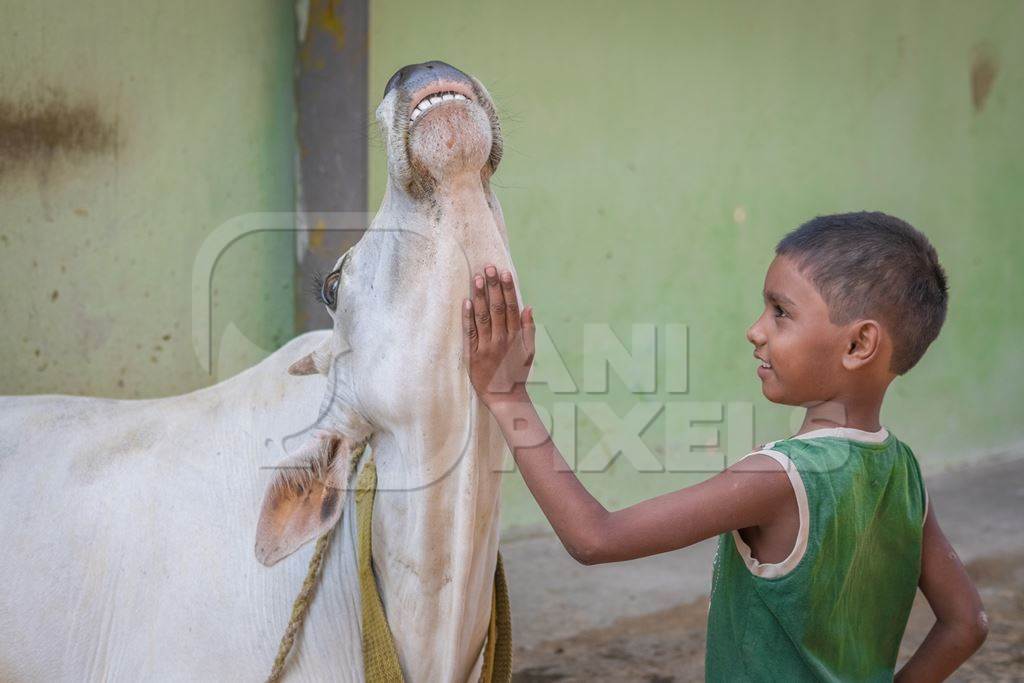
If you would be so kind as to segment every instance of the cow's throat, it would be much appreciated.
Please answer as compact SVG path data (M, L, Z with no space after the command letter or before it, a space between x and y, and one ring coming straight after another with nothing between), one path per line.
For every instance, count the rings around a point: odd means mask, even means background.
M502 441L490 416L477 413L464 457L446 476L429 486L409 493L380 492L374 518L374 557L380 589L398 652L403 661L431 661L436 663L431 680L465 680L480 651L489 618L498 538ZM415 463L392 463L383 466L416 467Z

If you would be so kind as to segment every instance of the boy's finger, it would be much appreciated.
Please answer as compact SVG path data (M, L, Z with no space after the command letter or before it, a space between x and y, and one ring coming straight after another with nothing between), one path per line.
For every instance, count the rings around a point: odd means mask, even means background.
M533 310L531 306L526 306L523 311L522 316L523 342L528 356L529 362L532 362L535 352L535 341L536 329L533 314Z
M496 269L492 264L485 268L487 288L487 295L490 309L491 327L491 338L495 340L501 340L507 337L506 308L504 298Z
M489 341L491 336L491 320L484 287L484 278L478 274L473 278L473 306L475 323L477 331L478 339L484 342Z
M520 332L521 328L521 321L516 294L515 285L510 271L505 271L501 277L501 287L506 309L506 318L507 330L510 337Z
M469 299L465 299L463 303L462 324L463 329L464 351L467 357L469 353L474 352L478 349L478 334L474 318L473 307L473 302Z

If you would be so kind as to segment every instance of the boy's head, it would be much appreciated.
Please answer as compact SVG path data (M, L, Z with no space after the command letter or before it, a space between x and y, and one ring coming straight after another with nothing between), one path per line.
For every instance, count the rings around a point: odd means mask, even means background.
M758 370L765 396L776 402L796 405L831 399L859 388L883 388L897 375L903 374L915 365L938 334L945 319L947 303L946 279L935 250L925 236L906 222L880 212L861 212L817 217L782 238L764 283L765 310L746 333L763 365Z

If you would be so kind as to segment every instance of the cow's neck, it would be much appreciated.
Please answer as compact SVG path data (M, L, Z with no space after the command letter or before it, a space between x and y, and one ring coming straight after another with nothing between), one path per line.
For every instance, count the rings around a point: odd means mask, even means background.
M498 542L502 440L488 412L473 399L466 439L455 442L464 449L454 466L423 488L406 491L380 491L374 515L374 555L379 583L398 650L404 664L431 662L429 680L466 681L483 641L491 611L491 593ZM403 477L424 480L436 475L433 449L437 444L407 444L401 450L404 461L382 462L384 468L401 468ZM386 470L380 480L394 480Z
M438 182L429 198L414 198L402 189L395 187L390 180L380 212L389 216L389 221L379 224L384 228L397 231L412 230L429 239L454 242L468 260L468 266L474 272L481 272L484 266L491 263L500 268L511 268L507 238L500 208L487 182L482 179L479 172L467 172ZM452 268L456 264L442 263L437 265L447 270L460 281L467 273Z
M382 537L374 540L378 577L399 653L405 661L433 661L430 680L465 680L480 648L490 614L494 564L497 550L501 459L505 443L495 423L470 386L464 369L451 357L452 366L441 372L423 421L438 419L429 412L444 404L469 408L469 415L442 416L451 423L447 442L427 443L418 435L436 433L436 428L411 429L389 436L391 449L383 442L378 467L381 482L412 482L412 491L380 491L374 527ZM398 226L416 225L416 230L458 249L441 249L444 256L427 265L430 290L457 309L459 298L468 292L469 276L457 252L464 253L470 268L479 273L487 262L506 269L510 263L500 211L492 194L476 175L439 185L427 206L391 189L384 205ZM437 333L450 336L443 343L459 349L459 329ZM402 453L401 459L385 457L388 450ZM443 457L443 453L458 453L458 458Z

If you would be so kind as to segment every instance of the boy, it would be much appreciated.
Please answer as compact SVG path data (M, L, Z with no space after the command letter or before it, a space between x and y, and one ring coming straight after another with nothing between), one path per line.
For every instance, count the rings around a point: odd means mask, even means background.
M947 298L945 276L931 243L908 223L878 212L817 217L786 236L778 245L764 282L764 311L748 330L764 395L773 402L808 408L797 436L766 445L705 482L610 513L591 496L568 467L538 417L524 387L534 352L534 319L529 306L519 313L512 277L489 266L473 280L473 298L462 305L465 348L472 383L502 429L526 483L569 553L583 564L621 561L674 550L719 534L709 617L706 674L709 680L890 680L916 589L919 585L938 619L925 640L896 678L900 680L941 681L982 644L988 627L979 595L935 519L913 453L878 422L888 384L917 363L944 323Z

